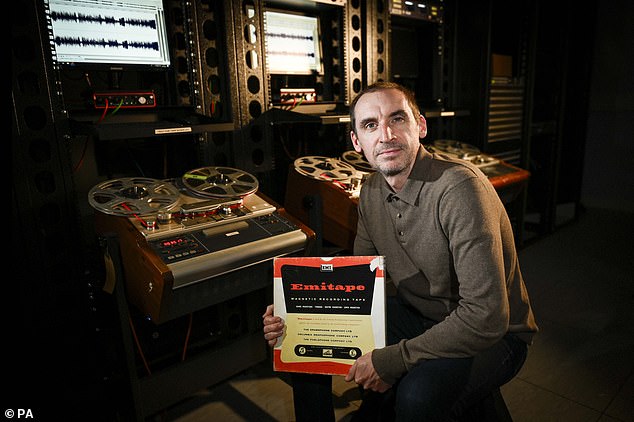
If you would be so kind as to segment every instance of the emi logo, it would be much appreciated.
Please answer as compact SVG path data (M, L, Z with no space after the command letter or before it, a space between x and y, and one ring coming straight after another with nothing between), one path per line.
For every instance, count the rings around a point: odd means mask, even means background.
M321 272L333 272L334 269L333 264L321 264L320 269Z

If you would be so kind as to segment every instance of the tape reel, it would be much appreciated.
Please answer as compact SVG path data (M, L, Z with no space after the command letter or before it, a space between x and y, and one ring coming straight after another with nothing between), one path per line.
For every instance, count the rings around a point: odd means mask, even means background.
M476 147L470 144L461 142L454 140L441 139L434 141L433 146L445 152L456 154L478 155L481 151Z
M301 174L315 179L327 181L341 181L350 179L358 173L356 169L351 165L338 159L319 156L308 156L296 159L294 163L295 170Z
M172 183L149 178L134 177L109 180L94 186L88 193L88 201L93 208L106 214L120 216L142 216L155 214L160 210L170 210L178 205L180 197L178 189Z
M182 181L185 187L196 195L212 198L229 198L244 197L257 191L259 186L258 180L253 175L238 169L227 167L204 167L197 169L191 170L182 176Z
M351 164L356 170L368 173L374 171L374 170L363 154L356 151L347 151L342 154L342 159L349 164Z

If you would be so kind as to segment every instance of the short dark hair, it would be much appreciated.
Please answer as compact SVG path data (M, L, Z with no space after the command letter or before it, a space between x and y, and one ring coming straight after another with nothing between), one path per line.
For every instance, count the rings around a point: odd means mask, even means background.
M356 134L356 127L355 108L358 101L363 95L370 93L388 89L396 89L404 94L415 117L417 117L421 114L414 95L413 91L397 83L393 82L380 81L370 85L361 91L353 100L350 106L350 112L349 110L351 130Z

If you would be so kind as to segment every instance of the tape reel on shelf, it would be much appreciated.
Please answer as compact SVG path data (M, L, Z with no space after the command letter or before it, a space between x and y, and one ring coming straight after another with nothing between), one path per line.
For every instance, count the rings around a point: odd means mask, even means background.
M342 159L349 164L353 166L356 170L367 173L374 172L374 170L363 154L353 150L354 151L347 151L342 154Z
M106 214L118 216L143 216L156 214L160 210L171 210L180 203L180 192L172 183L150 178L132 177L109 180L96 185L88 192L88 201L93 208Z
M295 170L301 174L314 179L326 181L344 181L356 176L359 172L351 165L338 159L319 156L308 156L295 159L294 166Z
M241 170L229 167L204 167L188 171L182 177L182 182L189 191L199 196L211 198L232 198L243 197L254 193L258 190L259 184L258 180L252 175Z

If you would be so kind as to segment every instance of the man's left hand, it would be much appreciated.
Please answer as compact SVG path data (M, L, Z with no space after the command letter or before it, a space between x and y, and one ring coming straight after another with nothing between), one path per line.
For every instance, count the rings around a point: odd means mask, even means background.
M345 382L354 381L365 389L368 390L372 390L381 393L391 388L391 385L384 382L379 376L375 370L371 358L373 352L370 352L357 359L350 369L345 378Z

